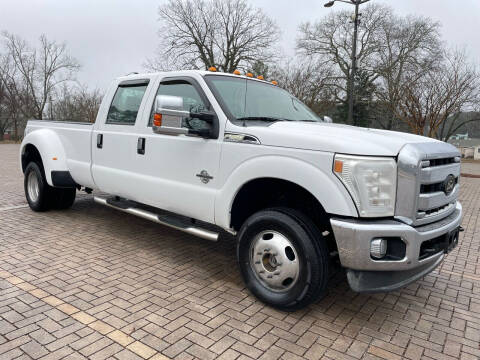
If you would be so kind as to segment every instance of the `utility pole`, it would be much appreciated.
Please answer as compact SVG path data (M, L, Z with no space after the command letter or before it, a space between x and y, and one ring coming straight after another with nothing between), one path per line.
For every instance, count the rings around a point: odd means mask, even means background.
M353 124L354 101L355 93L355 80L357 53L358 24L359 24L359 0L352 0L352 2L355 2L354 29L353 42L351 59L352 65L352 69L351 69L349 82L350 82L349 88L349 92L348 122L349 124Z
M348 123L353 124L354 101L355 93L355 81L357 58L357 50L358 30L358 26L360 22L359 17L359 6L371 0L333 0L323 5L326 7L330 7L334 5L335 1L338 1L346 3L355 5L354 26L353 43L352 47L351 62L351 70L349 76L347 89L348 91Z

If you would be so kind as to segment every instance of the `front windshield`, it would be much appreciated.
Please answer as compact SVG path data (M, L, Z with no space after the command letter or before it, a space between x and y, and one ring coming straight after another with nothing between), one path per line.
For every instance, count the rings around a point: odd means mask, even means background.
M295 121L313 121L318 122L322 121L318 116L305 105L286 91L269 83L241 78L237 78L229 76L215 75L206 75L207 82L223 107L228 116L234 121L238 120L244 122L251 120L270 121L284 120Z

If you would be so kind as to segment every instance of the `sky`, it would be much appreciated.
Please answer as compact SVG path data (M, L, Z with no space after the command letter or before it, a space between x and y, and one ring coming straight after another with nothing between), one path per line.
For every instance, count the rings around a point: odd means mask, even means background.
M70 54L80 61L82 68L77 77L80 82L92 88L106 89L113 78L133 72L141 72L145 70L143 65L146 59L153 56L158 43L158 21L157 8L164 0L0 0L0 30L17 34L34 45L41 33L50 39L67 44ZM465 48L473 61L480 65L480 41L478 27L480 23L480 0L370 0L374 2L390 5L398 15L414 14L428 16L442 24L443 39L451 46ZM353 6L337 2L332 9L323 7L325 0L250 0L251 4L260 8L277 22L282 32L280 47L285 55L294 55L298 26L304 22L319 19L335 9L349 8L353 10Z

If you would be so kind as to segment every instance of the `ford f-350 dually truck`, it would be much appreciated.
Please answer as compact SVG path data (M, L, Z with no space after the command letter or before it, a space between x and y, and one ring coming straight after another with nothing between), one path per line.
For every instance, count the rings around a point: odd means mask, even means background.
M457 245L463 210L459 202L460 154L456 148L444 142L410 134L340 125L321 119L299 100L273 83L243 75L201 71L180 71L149 74L134 74L116 79L106 93L94 124L50 121L29 121L21 147L20 158L27 200L32 210L65 209L73 204L77 190L95 191L96 202L215 242L222 230L236 236L238 264L248 289L262 301L283 310L299 309L318 299L325 293L332 259L337 259L346 270L348 282L353 290L359 292L378 292L395 290L425 276L440 264L448 251Z

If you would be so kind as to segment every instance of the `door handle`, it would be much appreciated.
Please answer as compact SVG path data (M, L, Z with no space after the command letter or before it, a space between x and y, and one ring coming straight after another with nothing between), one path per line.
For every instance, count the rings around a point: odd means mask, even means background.
M145 154L145 145L146 139L141 137L137 139L137 153L143 155Z
M103 134L97 134L97 148L103 148Z

